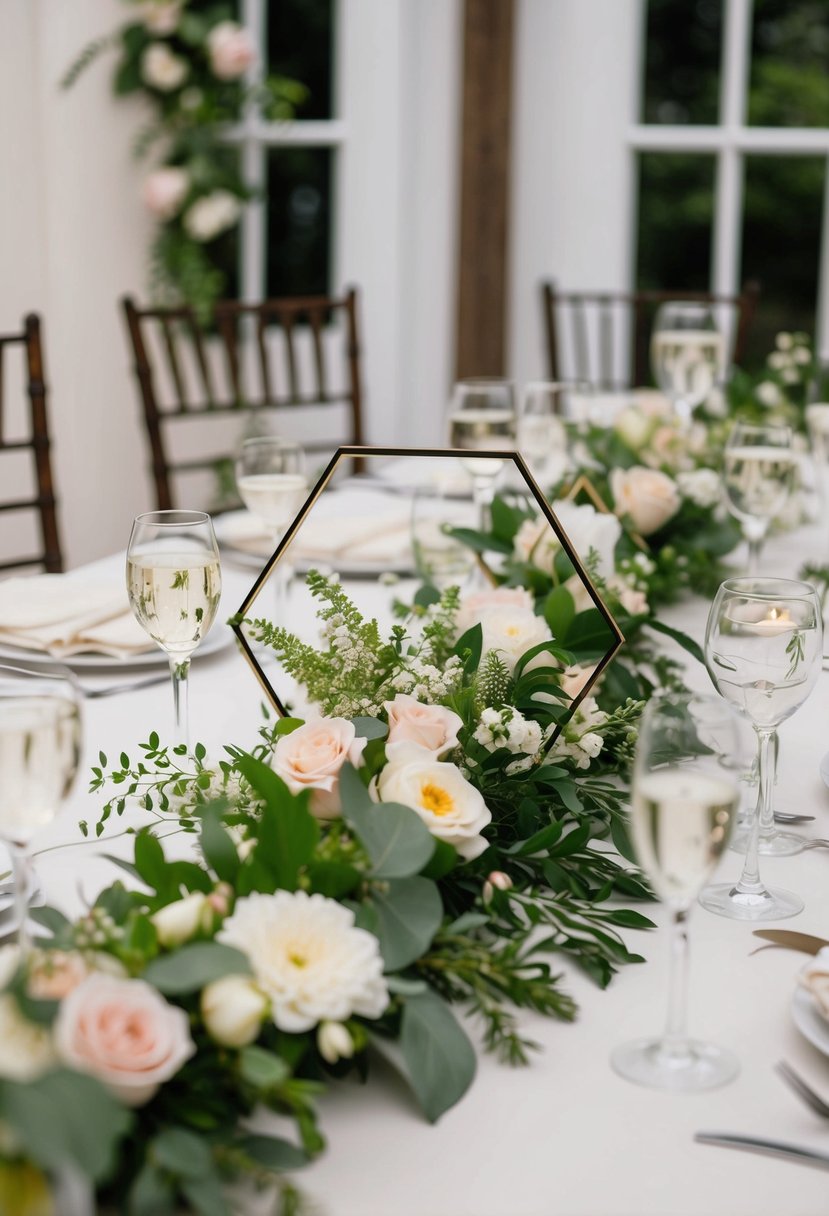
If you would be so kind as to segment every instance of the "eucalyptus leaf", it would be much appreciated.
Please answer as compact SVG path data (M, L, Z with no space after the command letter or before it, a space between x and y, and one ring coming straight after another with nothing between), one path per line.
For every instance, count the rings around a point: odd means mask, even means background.
M476 1057L471 1043L446 1004L433 991L406 998L401 1023L400 1046L407 1068L409 1082L427 1118L433 1122L460 1100L474 1079L476 1068Z
M199 990L208 983L230 974L250 974L250 965L245 955L237 949L219 942L211 941L193 943L156 959L147 966L142 978L155 986L165 995L179 995Z
M299 871L311 858L319 838L319 825L307 808L308 793L293 796L283 781L268 766L249 755L244 754L236 758L236 766L265 802L260 813L259 840L253 856L274 873L276 886L290 891L297 890Z
M388 733L388 726L376 718L368 716L357 716L351 719L355 729L357 738L376 739L381 739L386 737Z
M260 1135L248 1135L235 1142L233 1147L239 1150L263 1167L274 1172L281 1172L299 1168L308 1163L308 1156L298 1147L279 1137Z
M373 876L380 878L403 878L417 874L432 857L435 846L433 837L412 809L396 803L373 803L356 770L346 763L340 773L340 789L343 819L355 830L371 859Z
M372 892L372 901L377 913L376 933L387 972L407 967L427 950L439 928L443 917L443 908L437 886L432 882L419 876L392 880Z
M220 880L234 884L239 871L240 861L236 847L222 823L222 811L217 805L206 807L202 814L200 841L202 852L206 861Z

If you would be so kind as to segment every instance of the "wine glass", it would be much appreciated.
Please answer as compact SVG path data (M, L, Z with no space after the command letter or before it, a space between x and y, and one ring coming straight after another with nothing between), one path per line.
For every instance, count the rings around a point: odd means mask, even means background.
M723 478L727 508L740 521L749 548L748 575L757 575L761 550L771 522L783 507L791 490L796 461L790 428L776 425L758 425L736 422L725 446Z
M479 378L459 381L454 386L449 409L450 444L456 448L483 452L512 449L515 445L516 415L514 386L510 381L494 378ZM462 465L473 481L473 492L481 530L488 528L489 506L493 498L496 481L505 463L493 457L469 458L462 459Z
M784 890L767 888L760 879L758 855L760 825L771 813L775 767L774 749L776 728L796 711L814 687L822 664L823 624L818 595L810 583L776 578L738 578L725 581L718 590L709 615L705 641L705 663L719 694L746 713L757 734L759 750L759 801L753 818L743 872L738 882L717 884L706 889L699 898L705 908L735 919L756 920L781 919L795 915L805 906L799 896Z
M78 694L70 672L63 676L56 670L40 674L9 664L0 665L0 836L11 855L18 940L21 950L28 950L27 918L29 897L33 886L30 855L30 843L35 834L55 818L72 785L79 763L81 747L81 721Z
M654 377L660 389L669 398L684 427L690 427L694 409L705 400L724 371L725 344L710 307L703 302L691 301L672 301L661 305L656 314L651 340L651 360Z
M578 413L580 403L589 400L590 387L586 384L562 382L531 382L526 385L523 392L521 409L517 422L517 446L537 480L543 479L551 485L562 477L568 464L567 447L567 434L564 421Z
M221 592L221 574L218 548L210 516L202 512L185 510L165 510L145 513L135 517L128 546L126 569L128 596L133 613L141 626L168 656L173 687L176 743L189 751L188 678L191 657L211 628L218 609Z
M744 733L736 714L717 697L684 692L656 695L646 707L639 733L633 773L631 828L636 857L658 896L668 905L672 924L671 965L667 1022L663 1035L622 1045L613 1052L610 1060L617 1073L639 1084L674 1091L692 1091L716 1087L735 1077L739 1063L729 1051L688 1038L686 1027L686 1004L688 953L687 923L691 905L727 845L732 819L739 802L739 772Z
M469 547L451 535L452 528L475 528L472 503L457 496L458 474L435 474L431 480L414 488L412 499L411 541L416 573L423 582L442 590L452 585L463 586L476 568L475 554Z
M235 460L237 489L248 510L259 518L270 535L274 551L306 497L308 487L305 472L305 453L296 442L275 436L255 436L244 441ZM286 559L282 556L273 573L277 619L284 617L290 572Z

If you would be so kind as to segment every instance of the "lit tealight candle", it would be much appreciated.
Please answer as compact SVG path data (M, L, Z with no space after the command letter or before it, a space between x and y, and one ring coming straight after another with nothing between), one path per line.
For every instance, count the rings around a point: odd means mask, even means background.
M753 629L760 633L775 634L791 631L796 626L789 610L785 608L771 607L764 618L754 623Z

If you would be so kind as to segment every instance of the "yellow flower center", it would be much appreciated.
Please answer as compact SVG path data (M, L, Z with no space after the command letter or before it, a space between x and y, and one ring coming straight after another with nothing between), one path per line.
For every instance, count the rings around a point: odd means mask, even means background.
M421 787L421 805L437 816L441 817L453 812L455 804L450 794L443 788L432 783L428 782Z
M308 961L307 957L295 951L288 954L288 958L291 964L298 968L303 968L307 965Z
M507 636L514 637L518 636L520 634L520 630L518 626L515 625L507 627L506 632Z

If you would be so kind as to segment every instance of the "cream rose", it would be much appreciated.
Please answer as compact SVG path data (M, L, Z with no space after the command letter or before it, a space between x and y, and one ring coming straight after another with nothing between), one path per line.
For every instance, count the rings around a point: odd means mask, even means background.
M387 756L391 758L402 743L409 742L417 744L434 759L458 745L458 731L464 723L459 715L442 706L423 704L408 694L398 693L393 701L385 702L384 707L388 715L389 731L386 747Z
M189 176L183 169L171 166L158 168L146 177L143 187L143 201L148 210L158 219L168 220L177 214L183 203L189 188Z
M627 470L615 469L611 471L610 483L616 509L619 514L629 518L635 530L643 536L651 535L664 526L679 511L681 500L675 481L665 474L639 465Z
M481 616L482 636L482 654L495 650L511 672L519 659L534 646L552 639L552 635L544 620L532 611L521 607L507 606L487 609Z
M339 775L344 763L348 760L355 767L359 765L367 739L357 738L354 725L346 719L334 717L309 721L289 734L281 736L276 745L271 763L273 769L294 793L310 788L313 792L309 808L316 817L323 820L335 818L340 815Z
M188 75L189 67L185 59L173 53L167 44L162 42L153 42L144 51L141 58L141 75L146 84L161 92L170 92L180 87Z
M646 445L654 429L654 419L650 416L636 404L632 404L621 410L617 415L614 421L614 429L621 439L632 451L637 452Z
M236 79L244 74L253 63L256 57L255 47L249 32L234 21L227 20L218 23L208 35L207 44L212 71L219 79L227 81Z
M480 833L491 821L492 816L482 796L462 775L454 764L434 760L415 744L402 744L379 775L376 784L376 794L381 802L398 802L413 809L435 837L450 843L466 861L478 856L487 848L488 842Z
M150 917L156 929L159 942L163 947L171 948L187 942L199 931L209 929L213 923L214 913L208 896L202 892L194 892L161 908Z
M195 240L203 242L209 241L234 224L241 213L241 202L238 196L226 190L217 190L196 200L186 211L183 221L187 233Z
M145 0L139 7L140 15L147 29L152 33L159 36L166 36L175 32L179 23L184 0Z
M95 1076L128 1106L140 1106L149 1101L162 1083L175 1075L196 1050L190 1035L188 1016L184 1010L169 1004L148 984L140 980L115 978L95 973L77 986L61 1003L54 1026L55 1045L59 1056L68 1066Z
M16 999L9 994L1 994L0 999L0 1077L21 1082L27 1082L35 1079L50 1068L56 1061L52 1037L46 1027L29 1021L20 1011Z
M456 621L459 636L465 632L479 621L483 612L491 607L512 606L534 611L534 600L532 595L525 587L496 587L465 597L461 602Z
M267 998L249 977L240 975L227 975L207 985L201 995L201 1011L208 1032L214 1040L224 1046L240 1048L254 1041L268 1012L269 1006Z

